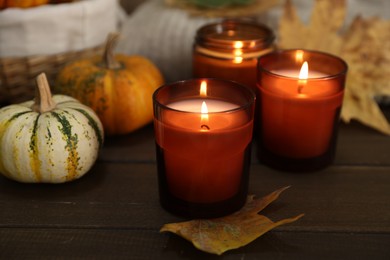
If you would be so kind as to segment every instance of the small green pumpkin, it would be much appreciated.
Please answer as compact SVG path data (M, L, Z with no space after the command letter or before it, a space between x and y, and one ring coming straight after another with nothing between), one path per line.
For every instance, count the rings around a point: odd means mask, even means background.
M0 172L9 179L29 183L61 183L71 181L81 177L90 170L97 158L99 149L102 145L104 136L102 124L92 109L82 104L72 97L61 95L52 95L45 74L40 74L37 78L37 88L35 100L0 108Z

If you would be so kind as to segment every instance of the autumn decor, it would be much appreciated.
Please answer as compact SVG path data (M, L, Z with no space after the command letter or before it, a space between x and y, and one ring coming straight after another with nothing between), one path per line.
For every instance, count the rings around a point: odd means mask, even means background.
M149 123L153 118L152 95L155 89L163 84L163 78L159 70L153 63L143 56L129 56L121 54L114 55L113 48L119 36L120 35L114 33L109 35L103 57L99 56L77 60L67 65L59 72L54 90L58 93L66 94L74 97L93 109L98 115L102 122L107 135L113 135L129 133Z
M62 95L51 96L51 91L44 73L37 76L37 88L35 100L25 102L4 107L0 109L0 173L12 180L28 183L60 183L72 181L79 178L89 171L97 158L99 149L102 145L104 136L102 125L94 111L71 97Z
M310 49L331 53L344 59L348 64L348 73L341 117L343 121L347 123L354 119L385 134L390 136L390 124L380 109L376 99L387 99L390 95L390 21L378 18L363 18L359 16L354 19L349 27L343 30L347 9L347 0L316 0L309 24L304 24L298 16L296 10L290 1L286 2L279 26L279 47L293 49L297 48Z
M305 214L301 214L295 217L285 219L274 222L265 216L257 214L272 202L277 199L282 192L289 187L285 187L275 191L260 199L254 199L254 196L249 196L245 206L240 210L234 214L219 218L211 219L200 219L177 223L172 223L164 225L159 232L171 232L176 234L193 243L194 246L200 250L208 253L220 255L226 251L239 248L248 244L267 232L281 225L291 223L301 218Z

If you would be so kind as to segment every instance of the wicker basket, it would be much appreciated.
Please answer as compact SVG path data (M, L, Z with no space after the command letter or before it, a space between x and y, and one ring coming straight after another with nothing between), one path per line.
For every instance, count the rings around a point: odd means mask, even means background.
M97 54L102 54L106 37L110 32L117 31L121 15L119 1L107 0L80 0L67 3L44 5L32 8L8 8L0 12L0 105L18 103L33 98L35 86L35 77L40 73L45 72L52 86L56 75L63 65L78 58L82 58Z
M76 59L90 57L94 55L102 55L104 49L104 45L103 45L83 50L51 55L37 55L26 57L14 58L10 57L0 58L0 104L12 104L21 102L32 99L34 95L35 84L35 77L40 73L45 72L50 84L53 86L56 75L65 64Z

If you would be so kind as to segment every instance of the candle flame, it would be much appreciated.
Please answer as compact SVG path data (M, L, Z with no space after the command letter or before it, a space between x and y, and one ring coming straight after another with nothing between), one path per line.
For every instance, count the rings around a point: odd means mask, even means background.
M206 125L208 124L208 110L207 105L205 101L203 101L201 107L201 129L203 130L207 130L210 128ZM203 80L201 83L200 88L200 96L203 97L207 97L207 81Z
M208 121L208 110L207 105L205 101L203 101L201 107L201 128L204 129L209 129L208 125L207 127Z
M207 81L202 81L200 87L200 94L202 97L206 97L207 95Z
M309 71L308 66L308 62L305 61L302 65L301 69L300 70L298 84L298 93L301 94L304 86L305 86L308 78Z
M308 66L308 62L305 61L302 66L300 70L299 77L299 79L308 79L308 73L309 75Z

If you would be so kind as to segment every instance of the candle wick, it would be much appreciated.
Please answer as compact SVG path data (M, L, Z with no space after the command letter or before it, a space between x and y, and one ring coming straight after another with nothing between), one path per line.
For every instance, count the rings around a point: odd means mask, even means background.
M305 86L306 82L306 80L304 80L300 79L299 81L298 79L298 90L297 88L298 94L301 94L304 86Z
M302 93L303 85L298 85L298 93L301 94Z
M204 124L205 125L201 125L201 129L204 130L210 130L210 127Z

